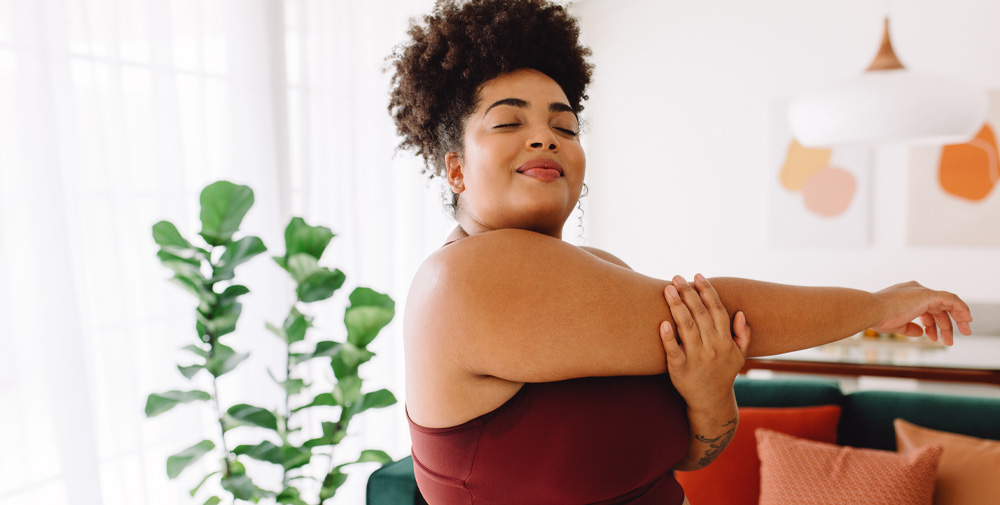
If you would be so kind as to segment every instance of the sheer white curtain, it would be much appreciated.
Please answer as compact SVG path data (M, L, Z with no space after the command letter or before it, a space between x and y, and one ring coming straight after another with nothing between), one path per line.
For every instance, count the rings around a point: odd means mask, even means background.
M369 388L389 387L400 399L398 406L362 416L344 451L380 447L397 459L408 454L409 442L403 411L402 309L409 280L422 258L440 244L448 227L433 189L419 174L419 164L408 155L392 156L397 141L386 111L388 75L381 72L384 57L405 34L407 17L428 10L431 1L213 0L0 0L0 322L0 505L193 504L186 492L204 472L191 469L174 482L165 477L165 457L215 432L217 425L205 409L185 406L148 421L142 413L147 393L188 386L176 371L181 346L195 342L193 300L167 281L168 273L157 261L149 227L161 218L171 220L189 237L198 230L198 193L206 183L223 178L252 186L257 199L242 228L261 237L274 253L282 250L283 225L295 214L338 233L325 260L349 275L342 295L319 308L318 331L339 337L346 292L361 284L389 293L397 300L397 319L373 344L379 356L362 370ZM284 275L262 258L237 271L251 290L232 346L252 352L251 360L220 381L223 403L277 401L277 392L263 371L279 362L281 345L263 330L264 321L279 321L291 301ZM362 503L366 469L352 476L335 503Z

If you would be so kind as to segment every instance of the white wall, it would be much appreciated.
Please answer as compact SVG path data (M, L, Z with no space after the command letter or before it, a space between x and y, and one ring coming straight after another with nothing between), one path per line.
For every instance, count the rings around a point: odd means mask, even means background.
M1000 302L1000 248L916 247L906 246L907 150L883 147L876 153L871 246L851 249L779 248L767 244L767 181L775 176L767 161L769 113L772 102L804 89L860 73L869 64L880 42L882 18L888 9L896 53L911 70L948 73L991 89L1000 88L1000 4L994 0L821 1L755 0L664 1L660 0L582 0L572 8L581 19L584 41L593 48L596 72L584 115L589 124L584 141L588 149L587 235L591 244L615 253L641 272L663 278L700 272L710 276L729 275L808 285L840 285L873 290L912 278L934 288L951 290L972 301Z

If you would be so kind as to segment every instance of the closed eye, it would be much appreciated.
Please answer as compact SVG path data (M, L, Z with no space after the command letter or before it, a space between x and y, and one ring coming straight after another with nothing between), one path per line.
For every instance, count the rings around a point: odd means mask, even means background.
M507 128L519 126L521 125L518 123L504 123L506 124L502 124L494 126L494 128Z
M555 127L555 129L560 131L571 136L577 136L578 132L565 128Z

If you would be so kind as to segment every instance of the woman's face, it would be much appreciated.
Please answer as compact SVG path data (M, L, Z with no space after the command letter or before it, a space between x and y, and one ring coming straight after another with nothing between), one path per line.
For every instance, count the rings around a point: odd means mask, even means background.
M585 174L585 156L579 140L579 123L562 89L554 80L537 70L521 69L486 82L480 90L477 107L467 121L464 134L464 153L448 153L447 160L449 185L460 194L458 221L468 233L508 228L525 229L560 237L563 224L570 215L580 196Z

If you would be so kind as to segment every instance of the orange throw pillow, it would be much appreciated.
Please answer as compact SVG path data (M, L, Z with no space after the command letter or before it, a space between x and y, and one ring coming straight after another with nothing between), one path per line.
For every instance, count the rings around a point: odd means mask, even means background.
M754 431L758 428L766 428L808 439L832 443L836 441L837 429L841 408L835 405L809 407L784 407L780 408L744 407L739 408L740 419L735 436L727 448L713 463L702 469L689 472L675 472L676 479L681 485L690 502L699 505L757 505L760 490L759 461Z
M801 439L765 429L758 429L757 433L761 481L760 505L932 505L936 473L942 450L940 445L925 446L906 455L888 451L847 447Z
M912 424L901 419L894 420L898 451L907 454L924 446L936 444L942 446L943 450L936 480L935 505L1000 505L1000 442L963 435L929 429Z

